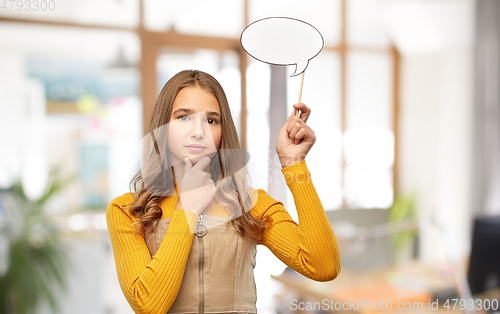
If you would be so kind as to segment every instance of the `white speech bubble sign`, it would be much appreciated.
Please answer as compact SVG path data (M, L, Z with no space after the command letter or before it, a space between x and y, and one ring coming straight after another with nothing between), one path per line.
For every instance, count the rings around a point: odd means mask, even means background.
M270 17L255 21L247 26L243 31L240 38L241 44L247 53L257 60L274 65L296 65L295 73L290 76L296 76L302 74L308 66L309 61L320 53L324 45L324 41L320 32L313 26L303 21L297 19L286 17Z

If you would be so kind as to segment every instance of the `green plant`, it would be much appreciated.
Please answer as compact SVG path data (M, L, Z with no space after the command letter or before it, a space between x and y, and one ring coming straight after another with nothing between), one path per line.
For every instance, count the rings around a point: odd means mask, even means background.
M51 170L45 191L41 197L34 201L29 199L26 195L20 180L16 181L11 188L7 190L13 202L9 202L11 206L5 206L7 217L0 229L0 236L6 238L8 243L7 266L5 273L0 274L0 313L30 314L34 312L39 304L47 302L54 313L60 313L53 287L57 284L63 292L67 290L66 271L70 269L69 259L63 248L59 230L44 211L49 200L75 180L76 174L64 178L60 175L61 169L57 167Z
M392 206L390 207L389 212L388 220L390 224L400 228L402 222L416 222L416 213L415 209L416 195L416 191L410 194L402 196L396 196ZM402 260L406 249L413 243L417 234L417 230L413 229L411 230L399 231L394 234L392 238L393 252L393 256L396 261Z

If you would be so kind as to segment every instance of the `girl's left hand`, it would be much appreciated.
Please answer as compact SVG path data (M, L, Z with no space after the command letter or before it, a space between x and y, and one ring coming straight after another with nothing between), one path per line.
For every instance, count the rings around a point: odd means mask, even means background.
M282 166L284 168L289 166L297 162L304 160L307 154L315 143L316 139L314 131L310 127L305 124L312 110L303 103L298 104L294 104L294 108L301 111L300 117L296 116L295 109L291 114L284 125L279 132L276 146L276 150Z

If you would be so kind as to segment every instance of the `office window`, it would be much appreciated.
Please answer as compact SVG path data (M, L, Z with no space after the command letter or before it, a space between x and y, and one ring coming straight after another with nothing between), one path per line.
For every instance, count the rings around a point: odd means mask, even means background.
M248 139L247 150L250 155L250 163L249 168L251 172L252 186L263 189L267 191L269 180L273 180L276 178L270 177L269 172L270 163L274 161L269 159L269 149L270 145L269 141L270 135L269 117L270 95L270 82L271 76L270 69L270 65L257 61L251 61L248 67L247 72L247 141Z
M393 195L392 170L394 159L394 134L392 130L393 117L391 97L392 93L392 71L391 58L385 55L358 53L349 53L347 57L347 96L346 129L343 138L346 167L344 188L346 201L350 208L386 208L392 204Z
M68 203L56 208L63 210L72 206L85 208L106 207L109 201L109 195L117 195L128 189L128 184L136 167L135 153L141 125L141 104L138 96L140 79L136 65L139 58L139 40L133 32L114 31L13 23L0 23L0 33L9 33L9 36L0 36L0 46L11 48L2 50L0 58L3 65L9 64L13 70L3 72L5 79L4 89L9 89L30 79L39 81L43 89L42 102L47 121L46 144L46 156L40 155L39 160L46 160L45 168L56 165L65 165L65 171L79 173L79 183L63 193L71 196L64 198ZM123 155L123 149L128 149L133 153ZM89 168L100 170L92 174L88 172ZM15 107L19 105L15 102L8 105ZM107 163L108 158L116 162ZM14 125L20 124L13 118Z

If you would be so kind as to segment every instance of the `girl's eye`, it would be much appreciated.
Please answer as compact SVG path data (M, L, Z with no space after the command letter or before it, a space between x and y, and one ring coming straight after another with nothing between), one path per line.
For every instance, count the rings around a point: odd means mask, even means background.
M214 125L218 123L217 120L213 119L207 119L207 121L213 121L208 123L210 124L213 124ZM187 119L189 117L185 116L179 116L178 119L182 121L187 121ZM184 119L185 117L186 119Z

